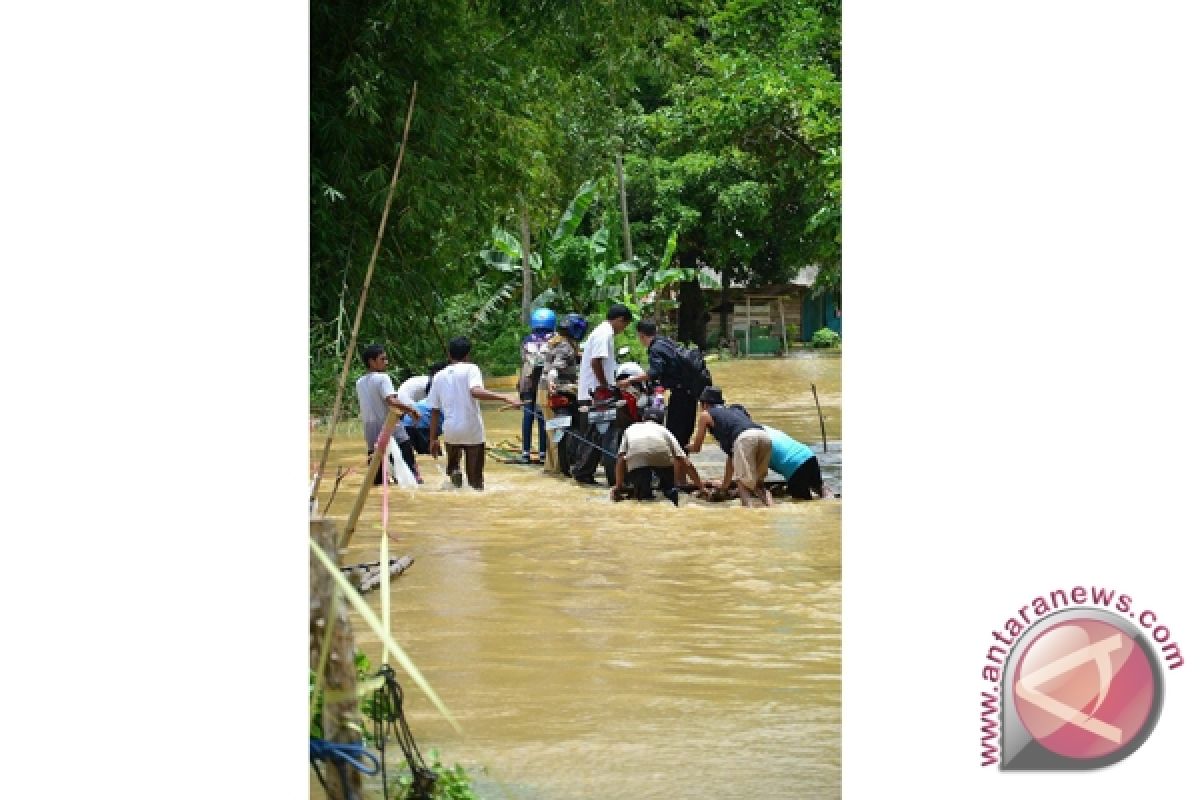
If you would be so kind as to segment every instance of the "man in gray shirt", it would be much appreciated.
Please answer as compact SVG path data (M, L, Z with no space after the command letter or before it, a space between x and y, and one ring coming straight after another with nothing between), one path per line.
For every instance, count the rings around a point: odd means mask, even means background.
M417 411L397 398L397 393L387 372L388 358L384 348L377 344L371 344L363 351L363 360L368 370L356 383L361 418L369 457L372 455L386 419L389 407L417 416ZM405 462L419 484L423 482L416 465L414 448L404 427L398 424L394 427L392 435L400 449ZM382 469L375 479L376 484L382 482ZM391 467L388 474L394 475L395 467Z

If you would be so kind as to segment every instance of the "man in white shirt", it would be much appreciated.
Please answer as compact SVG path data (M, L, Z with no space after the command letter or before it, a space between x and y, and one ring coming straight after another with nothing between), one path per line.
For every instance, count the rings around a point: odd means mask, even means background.
M369 371L357 380L356 386L364 435L367 444L368 458L373 454L387 417L389 407L408 413L415 411L410 404L399 399L387 372L388 358L384 346L373 344L365 348L361 358ZM396 425L391 434L399 447L406 463L419 483L420 476L416 466L413 448L404 426ZM375 483L382 483L382 468L375 476ZM394 481L396 464L387 471ZM386 438L383 444L386 450Z
M464 458L468 484L474 489L482 491L485 457L485 433L479 399L494 400L518 408L521 404L519 398L490 391L485 388L479 367L467 361L472 343L465 337L456 337L447 344L450 364L434 376L426 400L431 410L430 441L430 453L435 459L442 453L438 437L444 432L446 441L447 473L456 487L462 487L462 473L460 465Z
M632 487L634 499L652 500L652 479L657 476L660 492L678 506L678 487L683 485L686 476L707 497L708 493L694 466L675 437L663 424L665 413L662 408L648 407L643 413L643 421L634 423L624 430L616 463L616 484L611 491L612 499L617 500L627 478Z
M595 327L584 342L580 363L579 398L582 402L594 397L598 389L603 394L614 391L616 364L614 336L622 332L632 321L632 313L625 305L617 304L610 307L605 320ZM603 456L607 482L611 487L615 481L615 458L605 455L601 449L613 452L620 432L610 423L603 434L590 421L586 429L586 438L590 445L579 442L579 457L571 472L576 481L587 484L595 484L595 471Z

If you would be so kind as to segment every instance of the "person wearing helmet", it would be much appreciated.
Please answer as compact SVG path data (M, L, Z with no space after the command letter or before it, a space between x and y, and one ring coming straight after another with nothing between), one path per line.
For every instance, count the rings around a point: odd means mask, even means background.
M548 341L545 356L545 375L547 387L550 391L555 391L560 384L577 384L579 376L579 345L587 330L588 324L586 318L576 313L570 313L559 326L557 334Z
M570 313L560 320L557 332L547 343L544 374L547 389L545 415L549 419L555 416L551 395L558 393L566 396L573 418L570 428L577 435L582 435L582 429L574 403L579 377L579 347L588 327L587 319L578 313ZM546 471L552 473L558 472L568 476L576 441L575 436L564 433L559 439L557 447L549 449L546 461Z
M533 426L536 418L538 430L538 463L546 459L546 434L544 417L537 413L536 398L539 389L545 386L542 376L546 347L554 332L556 325L556 314L548 308L536 308L531 313L531 333L524 337L521 343L521 354L522 364L518 384L519 397L524 405L522 424L522 447L521 462L532 463L530 450Z

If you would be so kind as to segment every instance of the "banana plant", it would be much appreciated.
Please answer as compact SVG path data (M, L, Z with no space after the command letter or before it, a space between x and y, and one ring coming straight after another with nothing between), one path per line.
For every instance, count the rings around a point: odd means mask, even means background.
M495 226L490 244L479 252L479 256L490 269L500 273L500 282L489 299L475 314L476 325L480 324L497 308L513 296L520 284L523 260L519 240L510 232ZM595 198L597 191L596 182L588 180L581 185L561 216L556 227L543 248L546 257L535 251L530 252L530 266L536 284L557 273L557 261L563 242L574 236ZM533 302L534 307L548 303L555 295L552 288L543 291ZM602 242L593 234L593 248L606 245L606 239Z
M675 266L673 263L677 245L678 230L669 235L664 251L657 268L644 274L636 289L637 294L640 298L639 309L644 314L652 308L656 317L661 318L662 311L678 307L678 301L671 299L664 299L663 295L672 287L680 283L698 279L702 287L709 289L719 288L719 283L709 275L693 268Z

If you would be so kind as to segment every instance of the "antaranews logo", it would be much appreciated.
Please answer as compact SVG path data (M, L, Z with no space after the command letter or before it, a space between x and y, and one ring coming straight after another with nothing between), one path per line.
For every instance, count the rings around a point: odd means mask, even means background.
M1154 610L1137 610L1131 597L1106 588L1075 586L1069 591L1061 588L1036 598L991 634L996 643L989 647L982 673L987 688L982 692L982 767L999 763L1000 770L1087 770L1114 764L1137 750L1151 734L1163 709L1164 683L1160 657L1172 671L1185 663L1180 649Z

